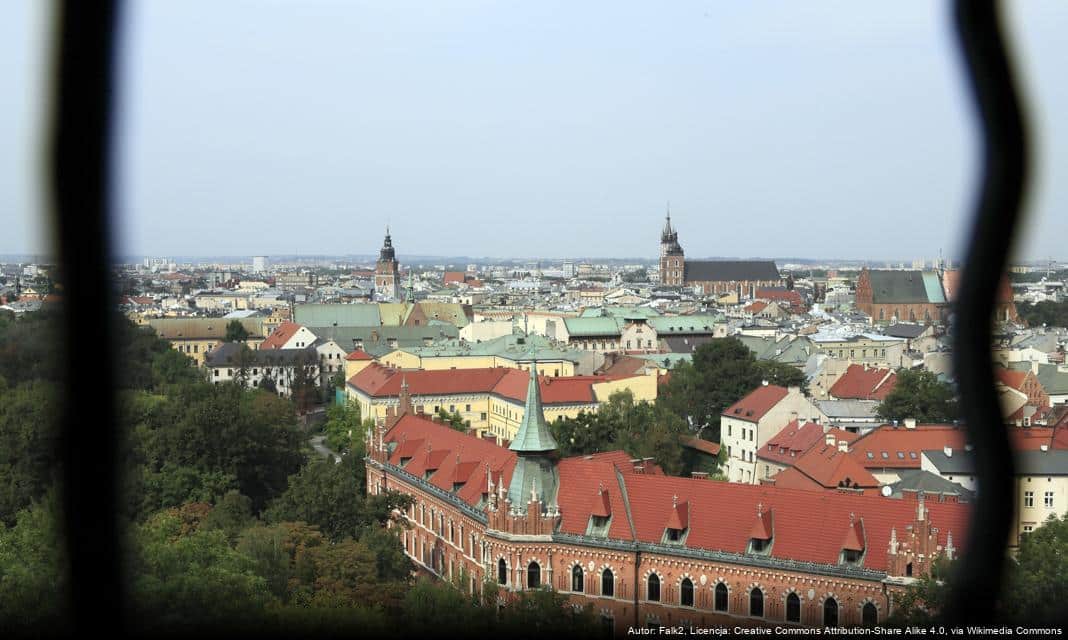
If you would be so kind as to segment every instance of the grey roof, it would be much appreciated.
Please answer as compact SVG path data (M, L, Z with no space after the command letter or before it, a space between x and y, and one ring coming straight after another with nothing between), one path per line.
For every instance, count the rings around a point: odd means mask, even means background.
M315 327L310 329L318 338L334 340L343 349L350 352L356 340L362 341L364 350L373 355L372 350L378 346L387 346L391 340L395 340L397 347L411 347L424 346L427 340L454 339L458 337L459 330L453 325L445 323L422 326L386 326L364 327L345 326L331 327ZM392 351L391 346L385 352Z
M1038 363L1037 368L1036 377L1045 392L1050 395L1059 395L1068 394L1068 371L1060 371L1057 364L1050 364ZM1009 368L1019 371L1031 371L1031 363L1027 362L1018 362L1016 363L1009 363Z
M711 342L716 339L710 335L665 335L661 334L658 338L660 343L666 348L669 353L676 354L691 354L701 345Z
M249 350L249 365L272 366L292 366L298 363L303 359L304 363L313 366L318 364L318 356L314 347L308 347L299 349ZM244 345L240 343L227 342L220 345L205 355L205 364L210 367L232 366L238 363L238 354Z
M816 404L822 413L831 419L842 418L856 419L861 418L875 418L877 409L881 402L873 400L863 400L845 399L843 400L817 400Z
M871 285L873 303L917 303L940 302L945 301L938 299L942 294L932 295L934 293L925 281L925 273L921 271L903 270L876 270L868 272Z
M901 480L890 485L892 492L891 497L900 498L906 491L936 494L955 494L959 496L965 501L971 501L974 497L974 492L967 489L958 484L931 472L915 469L904 469L897 472Z
M1068 450L1058 449L1052 449L1047 451L1035 450L1017 451L1015 455L1016 467L1016 475L1036 475L1057 476L1068 475ZM945 456L944 450L932 450L922 452L942 475L951 474L971 475L975 474L974 465L974 457L972 452L954 450L951 457Z
M261 338L265 336L262 317L240 319L206 318L172 318L150 319L146 323L153 328L161 338L169 340L184 339L214 339L221 340L225 338L227 325L235 320L240 323L249 334L250 338Z
M686 260L685 265L685 281L690 282L698 282L773 281L782 279L780 275L774 261L702 261Z
M920 336L928 329L928 325L912 324L895 324L887 327L884 331L885 335L895 337L912 339Z

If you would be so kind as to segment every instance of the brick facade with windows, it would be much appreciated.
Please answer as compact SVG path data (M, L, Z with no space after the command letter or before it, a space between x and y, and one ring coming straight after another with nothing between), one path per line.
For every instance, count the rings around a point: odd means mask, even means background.
M473 592L491 585L505 602L513 591L549 587L569 595L575 603L588 604L617 635L625 635L629 626L681 624L763 626L790 624L806 626L877 624L891 613L895 595L915 579L928 574L934 558L954 555L953 539L966 536L968 505L911 501L871 496L785 489L664 476L657 467L618 451L561 459L540 411L539 388L533 375L527 398L527 418L509 449L460 433L410 412L409 398L368 434L367 484L369 492L402 491L416 498L401 536L406 552L421 568L457 583L462 572L468 577L459 587Z

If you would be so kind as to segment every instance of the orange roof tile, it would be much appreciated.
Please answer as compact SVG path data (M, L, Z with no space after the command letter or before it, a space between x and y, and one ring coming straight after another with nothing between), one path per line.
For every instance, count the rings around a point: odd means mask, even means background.
M284 346L303 326L292 322L283 322L277 326L273 332L260 344L259 349L263 350L282 349Z
M780 401L788 395L788 389L775 385L762 385L737 402L729 407L721 415L751 422L757 422Z
M892 391L896 383L896 374L890 369L869 368L865 365L851 364L828 391L833 398L842 399L882 400Z
M920 468L921 451L939 449L949 446L955 449L963 448L966 443L966 434L963 427L952 425L917 425L914 429L884 425L856 439L849 447L850 454L862 465L867 468Z

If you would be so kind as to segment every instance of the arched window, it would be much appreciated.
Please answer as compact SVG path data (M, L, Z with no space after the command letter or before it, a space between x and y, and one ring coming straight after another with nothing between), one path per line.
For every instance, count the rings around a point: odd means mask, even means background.
M728 589L724 583L720 582L715 588L714 607L715 611L728 611Z
M536 562L531 562L528 566L527 587L530 589L536 589L540 587L540 565Z
M876 606L873 603L869 602L862 607L862 624L866 627L872 627L878 624L878 614Z
M753 617L763 617L764 613L764 596L762 590L758 588L753 588L750 594L750 609L749 614Z
M507 579L508 575L507 566L505 560L501 558L498 563L498 583L502 585L506 585L508 580Z
M683 606L687 606L691 607L694 606L694 586L692 581L688 578L684 578L681 583L680 590L680 604Z
M833 598L828 597L825 601L824 606L823 623L825 627L838 627L838 602Z
M584 592L584 574L581 566L575 565L572 570L572 586L571 590L574 592Z
M657 574L650 574L647 580L647 600L652 601L660 601L660 581Z
M614 596L614 577L613 573L610 569L606 569L602 572L601 589L601 596L611 597Z
M786 602L786 621L800 623L800 597L795 593L791 592L787 597Z

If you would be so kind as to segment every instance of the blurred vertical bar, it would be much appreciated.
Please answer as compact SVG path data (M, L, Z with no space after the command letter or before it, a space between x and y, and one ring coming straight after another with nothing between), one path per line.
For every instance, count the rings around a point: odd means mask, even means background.
M1007 265L1012 238L1018 226L1028 171L1028 145L1022 105L1015 83L997 4L992 0L956 0L955 13L958 38L981 129L982 159L981 189L974 202L975 209L955 314L954 366L961 396L961 412L974 448L979 493L960 569L954 578L945 616L949 622L989 623L995 619L997 599L1003 591L1005 556L1014 504L1014 464L1006 430L995 390L991 348L996 292Z
M61 0L55 5L50 118L48 197L56 228L60 267L65 289L63 310L66 368L62 439L63 493L66 539L71 571L71 622L79 635L97 628L113 634L122 629L123 598L117 520L117 430L114 399L115 351L112 335L113 300L110 273L111 136L118 0L83 1Z

